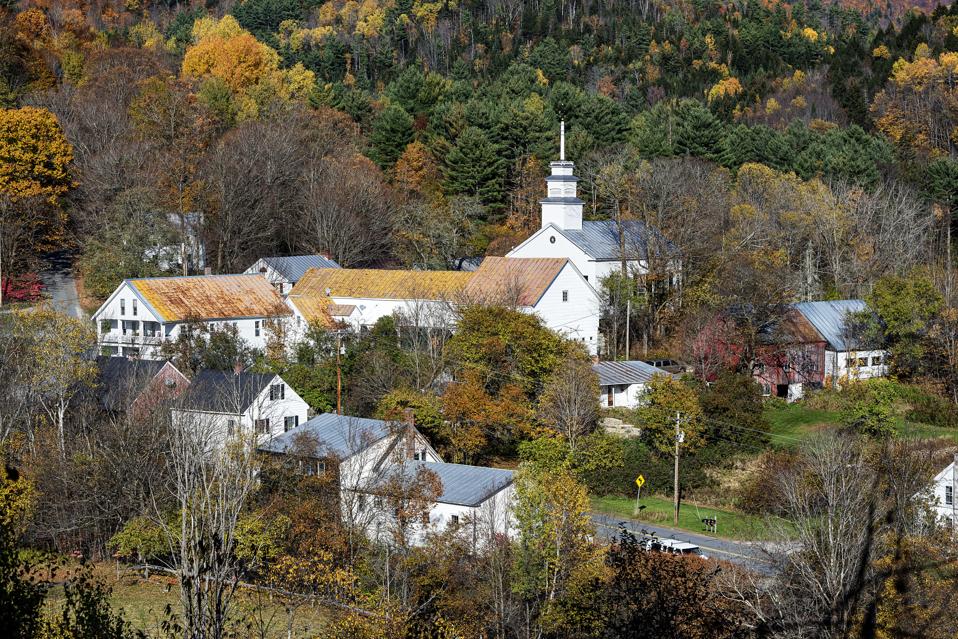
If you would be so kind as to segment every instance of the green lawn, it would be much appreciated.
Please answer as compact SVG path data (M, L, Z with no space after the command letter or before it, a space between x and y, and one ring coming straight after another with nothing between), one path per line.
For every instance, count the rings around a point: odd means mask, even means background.
M739 540L757 540L766 538L770 535L763 518L711 507L700 506L684 501L681 505L678 528L692 532ZM592 506L595 511L665 526L673 527L673 502L669 499L656 496L643 497L640 504L646 507L640 511L638 515L634 515L635 500L619 496L592 497ZM716 517L718 521L718 532L714 534L707 532L701 520L706 517Z
M780 448L791 448L799 446L809 437L825 429L837 427L841 420L840 412L809 408L800 402L786 405L770 404L764 412L771 425L770 439L773 445ZM898 416L895 420L896 431L904 438L925 439L941 437L947 437L958 443L958 430L908 421Z
M773 445L782 448L790 448L798 446L807 438L825 428L832 427L840 422L840 413L832 411L812 409L800 403L786 404L769 404L764 413L771 424L771 433L770 438Z
M96 575L112 588L111 603L116 611L122 610L124 618L136 628L144 631L151 636L160 636L161 624L165 618L165 608L169 604L173 611L179 612L180 605L178 585L172 577L152 575L147 581L131 571L122 570L118 580L113 564L98 564L95 569ZM235 630L242 636L253 635L279 639L287 637L287 619L285 608L278 599L273 601L265 594L241 591L236 598L236 605L231 616ZM337 613L319 606L303 606L296 609L293 620L292 638L301 638L325 636ZM51 610L58 609L63 600L63 586L57 586L50 591L45 605Z

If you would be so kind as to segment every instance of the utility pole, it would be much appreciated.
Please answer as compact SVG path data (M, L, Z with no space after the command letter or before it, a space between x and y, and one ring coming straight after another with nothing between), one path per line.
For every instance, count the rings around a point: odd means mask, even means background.
M679 510L679 464L680 444L684 438L684 434L680 429L680 423L681 415L677 410L675 418L675 445L674 468L674 524L678 526Z
M625 333L625 360L630 360L630 327L631 305L631 294L627 300L626 326Z
M341 396L341 354L342 350L341 343L341 333L337 329L336 334L337 339L336 350L337 385L337 415L342 415Z

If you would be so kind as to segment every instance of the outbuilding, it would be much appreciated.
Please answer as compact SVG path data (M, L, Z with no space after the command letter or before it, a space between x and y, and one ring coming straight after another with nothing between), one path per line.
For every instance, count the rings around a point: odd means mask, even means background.
M641 404L643 396L646 392L647 384L657 375L672 377L671 373L639 360L627 361L602 361L593 365L593 369L598 376L601 393L599 398L601 406L607 408L636 408Z

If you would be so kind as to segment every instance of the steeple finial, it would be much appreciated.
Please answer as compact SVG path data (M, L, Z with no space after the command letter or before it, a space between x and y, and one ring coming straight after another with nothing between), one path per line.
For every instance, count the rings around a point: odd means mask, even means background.
M560 161L565 161L565 130L564 119L560 123Z

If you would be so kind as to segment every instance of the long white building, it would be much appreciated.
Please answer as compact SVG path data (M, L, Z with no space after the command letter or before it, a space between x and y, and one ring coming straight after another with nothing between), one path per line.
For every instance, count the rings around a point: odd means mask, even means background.
M370 327L382 317L399 314L418 327L450 329L454 327L457 307L464 304L489 304L502 305L539 316L547 327L569 338L581 342L592 354L598 351L599 296L570 260L563 258L521 258L487 257L475 272L443 271L411 271L364 269L310 269L288 295L287 301L300 328L317 323L323 326L345 325L357 330Z
M268 321L285 321L292 314L272 285L263 276L242 274L125 279L93 315L101 354L156 359L163 342L176 340L185 324L199 323L209 329L230 325L237 330L239 336L254 348L262 348L266 345Z

